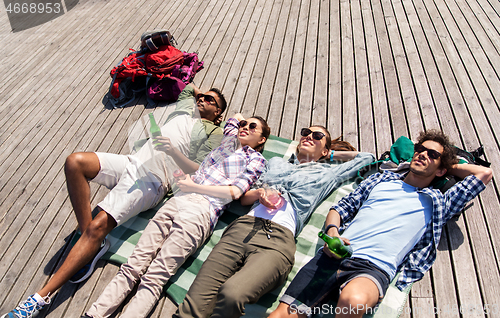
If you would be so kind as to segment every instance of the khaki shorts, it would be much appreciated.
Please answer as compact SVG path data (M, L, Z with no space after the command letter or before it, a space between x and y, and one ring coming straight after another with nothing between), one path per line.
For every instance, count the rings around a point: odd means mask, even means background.
M95 152L99 159L101 169L96 177L90 180L104 186L111 190L105 198L97 205L114 218L117 223L117 226L122 224L132 217L157 205L163 198L169 189L163 185L159 178L154 175L146 168L142 164L138 159L130 155L124 155Z

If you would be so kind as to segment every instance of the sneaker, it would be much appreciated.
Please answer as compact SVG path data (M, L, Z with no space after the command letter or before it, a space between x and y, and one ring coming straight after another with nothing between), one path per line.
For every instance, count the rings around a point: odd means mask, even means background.
M108 239L105 238L101 244L101 246L98 252L94 258L91 262L87 264L74 275L70 278L69 282L74 283L79 283L85 280L91 275L98 260L107 252L110 247L110 243Z
M50 298L47 296L43 298L45 304L43 305L39 304L34 297L36 295L32 295L27 298L24 302L19 303L19 304L15 309L8 313L2 316L1 318L27 318L36 317L41 309L42 309L44 305L50 304Z

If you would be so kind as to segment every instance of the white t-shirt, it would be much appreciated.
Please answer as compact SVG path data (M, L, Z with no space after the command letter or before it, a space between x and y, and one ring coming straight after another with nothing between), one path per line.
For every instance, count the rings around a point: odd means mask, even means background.
M277 209L270 209L259 203L259 204L252 208L248 215L270 220L287 228L295 235L296 223L295 212L290 204L285 200L285 204L281 208Z
M147 142L134 156L142 163L165 184L169 180L172 178L171 174L178 167L172 158L162 151L155 150L151 138ZM174 117L168 123L161 127L162 136L170 138L172 145L188 158L191 139L191 135L195 122L200 119L187 114Z

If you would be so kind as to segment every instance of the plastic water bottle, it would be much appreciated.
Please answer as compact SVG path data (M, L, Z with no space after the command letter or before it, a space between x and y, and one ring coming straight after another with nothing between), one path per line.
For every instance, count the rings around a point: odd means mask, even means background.
M318 232L318 236L326 242L329 249L333 254L340 258L344 258L349 257L353 254L351 245L345 245L343 241L338 237L332 237L328 235L322 231Z
M153 113L149 113L150 125L150 131L153 138L155 138L159 136L161 136L161 130L159 126L157 124L154 117Z

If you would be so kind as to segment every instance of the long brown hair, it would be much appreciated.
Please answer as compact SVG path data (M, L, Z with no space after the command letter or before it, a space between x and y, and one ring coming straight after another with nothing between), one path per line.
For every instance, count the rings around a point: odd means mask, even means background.
M343 134L332 141L331 136L327 128L321 125L313 125L310 127L316 127L320 128L324 131L325 135L326 145L325 143L325 148L329 150L340 151L356 151L356 148L352 146L349 142L345 141L342 140L343 136ZM330 154L327 155L322 157L318 160L324 160L328 159L329 155Z
M261 124L262 134L261 132L261 137L265 137L267 142L268 137L270 136L271 130L265 119L259 116L253 116L249 118L253 118L259 120ZM265 143L265 142L261 144L260 144L254 148L254 150L259 152L262 153Z

